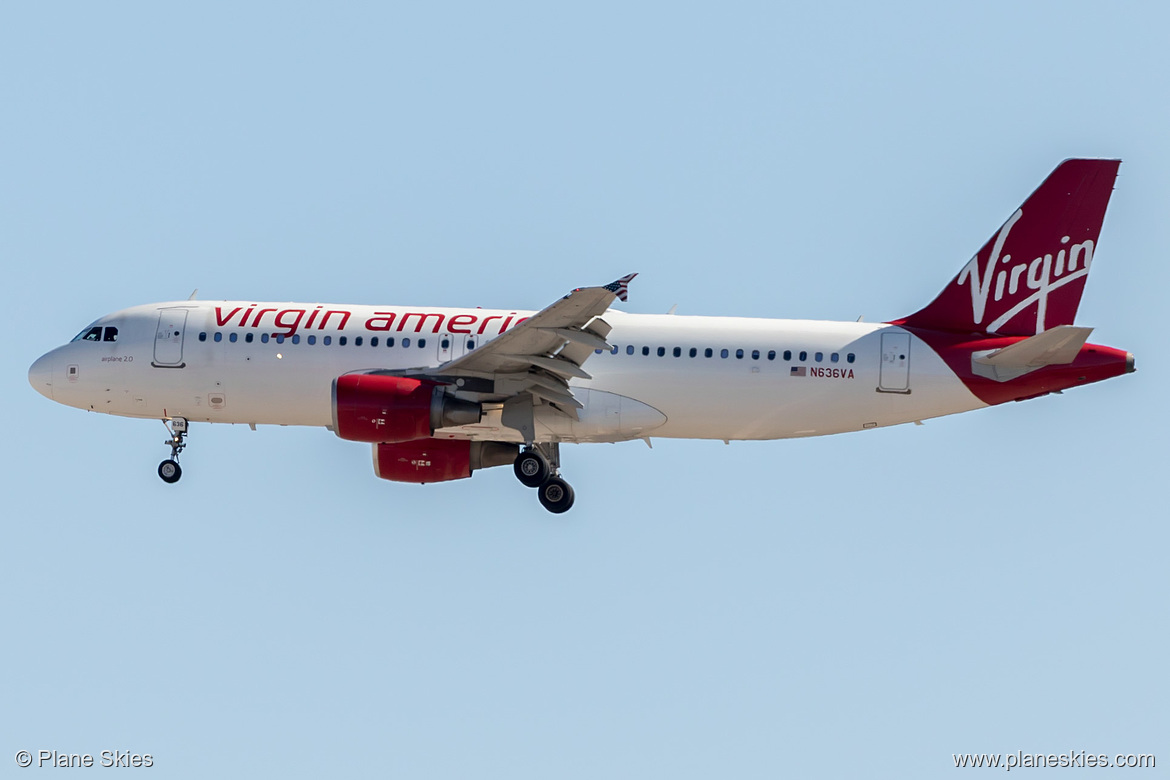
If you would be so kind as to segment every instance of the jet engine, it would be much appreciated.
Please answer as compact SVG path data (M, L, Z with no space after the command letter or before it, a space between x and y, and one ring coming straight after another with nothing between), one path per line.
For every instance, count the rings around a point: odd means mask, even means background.
M429 438L435 430L445 427L478 423L482 416L481 404L455 398L445 392L443 386L431 381L403 377L372 374L345 374L333 380L332 395L333 430L341 439L373 443L396 443Z
M495 442L475 442L468 440L428 438L399 443L379 443L373 445L373 463L376 476L387 480L422 484L447 481L470 477L473 471L488 467L512 464L518 453L518 445Z

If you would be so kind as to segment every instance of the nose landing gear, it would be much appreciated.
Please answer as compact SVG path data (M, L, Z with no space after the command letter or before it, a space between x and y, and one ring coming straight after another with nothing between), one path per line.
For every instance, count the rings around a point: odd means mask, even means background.
M559 443L545 445L530 444L521 451L514 462L514 471L519 481L526 486L537 489L539 502L549 511L558 514L565 512L572 507L575 498L573 489L559 474Z
M163 423L172 437L163 443L171 446L171 457L159 463L158 472L159 476L164 482L175 483L181 478L182 471L178 461L179 455L186 445L186 438L188 430L188 422L185 418L175 417L168 420L164 419Z

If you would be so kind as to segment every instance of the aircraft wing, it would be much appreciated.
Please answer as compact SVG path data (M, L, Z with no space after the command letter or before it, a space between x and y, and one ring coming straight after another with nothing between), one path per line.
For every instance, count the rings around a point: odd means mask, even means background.
M604 286L578 288L508 331L467 354L434 368L434 374L447 378L472 378L493 380L493 389L486 394L502 400L524 393L551 404L560 411L574 417L581 404L573 398L568 382L574 378L590 379L583 365L596 349L612 349L605 340L612 327L600 317L616 299L627 300L628 284L637 274L630 274Z

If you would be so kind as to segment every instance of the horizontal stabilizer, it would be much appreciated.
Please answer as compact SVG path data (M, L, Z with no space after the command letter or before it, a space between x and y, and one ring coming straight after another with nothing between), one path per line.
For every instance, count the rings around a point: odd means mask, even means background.
M1051 365L1061 365L1073 363L1092 332L1092 328L1067 325L1060 325L1001 349L989 351L977 351L972 354L972 368L975 373L997 381L1007 381L1036 369Z

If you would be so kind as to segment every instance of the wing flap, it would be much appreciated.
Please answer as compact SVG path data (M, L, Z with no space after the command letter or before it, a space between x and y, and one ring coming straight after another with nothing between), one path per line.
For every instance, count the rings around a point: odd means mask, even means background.
M566 359L558 357L547 357L536 355L501 355L501 357L520 363L526 363L530 365L545 369L559 375L564 376L583 379L593 378L579 366Z
M534 385L526 391L529 393L551 403L570 407L576 409L583 409L584 405L578 401L570 394L553 391L541 386Z
M581 344L591 349L609 350L613 347L603 339L587 331L573 328L541 328L551 331L565 340Z

